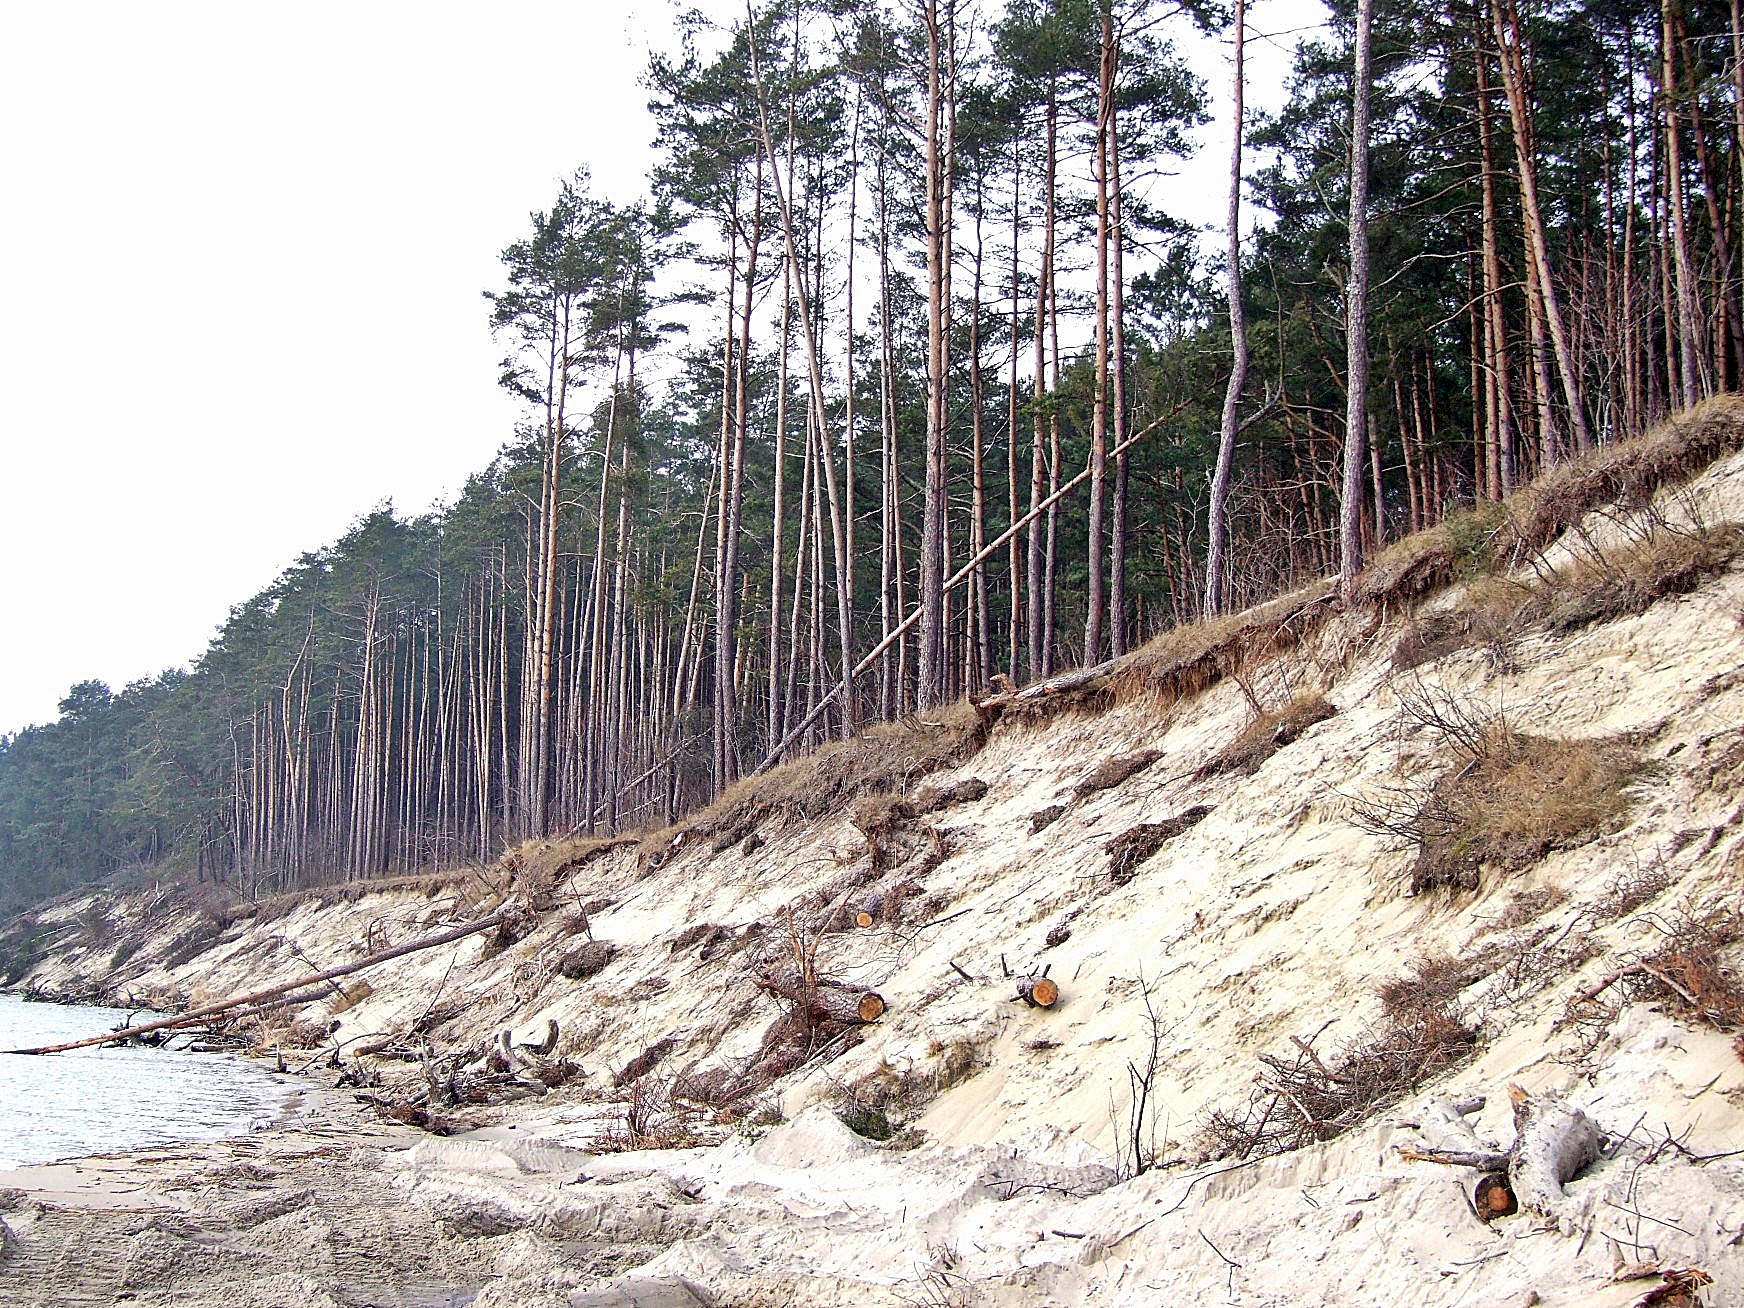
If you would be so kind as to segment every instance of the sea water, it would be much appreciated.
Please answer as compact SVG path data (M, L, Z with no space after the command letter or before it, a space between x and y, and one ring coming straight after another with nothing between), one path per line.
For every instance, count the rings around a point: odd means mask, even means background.
M192 1053L155 1046L98 1047L54 1055L28 1056L0 1053L0 1169L92 1154L234 1135L275 1118L286 1102L291 1088L263 1067L237 1055ZM12 995L0 995L0 1050L62 1043L104 1033L128 1017L125 1011L97 1007L26 1002ZM153 1015L135 1015L135 1025Z

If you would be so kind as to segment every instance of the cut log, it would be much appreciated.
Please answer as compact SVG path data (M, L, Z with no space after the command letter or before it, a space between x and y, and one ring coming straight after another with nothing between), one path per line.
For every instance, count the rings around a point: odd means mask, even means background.
M809 987L796 968L787 967L754 972L754 980L759 987L793 1003L810 1022L833 1021L849 1025L863 1025L874 1021L885 1011L885 1000L874 991L825 977L817 978Z
M875 915L868 909L864 908L856 913L855 918L856 925L861 928L869 928L875 923Z
M1516 1196L1505 1172L1486 1172L1479 1176L1472 1189L1473 1206L1480 1219L1486 1223L1517 1212L1519 1206Z
M177 1016L139 1025L122 1032L111 1031L99 1036L48 1046L6 1051L13 1054L36 1055L64 1052L137 1037L142 1034L190 1024L203 1018L271 1000L290 992L338 978L416 952L456 941L498 926L504 919L504 913L497 913L344 965L298 977L290 981L193 1009Z
M1060 993L1059 985L1046 976L1019 978L1016 983L1017 997L1031 1007L1050 1008L1058 1001Z

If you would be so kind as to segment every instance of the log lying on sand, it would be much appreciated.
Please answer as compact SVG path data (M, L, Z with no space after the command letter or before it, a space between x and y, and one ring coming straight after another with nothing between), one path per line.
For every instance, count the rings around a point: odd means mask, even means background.
M885 1000L875 991L825 977L816 977L809 986L796 967L788 967L756 971L752 977L760 988L790 1001L813 1022L832 1021L849 1025L864 1025L877 1019L885 1010Z
M1460 1105L1441 1098L1427 1106L1419 1129L1425 1147L1400 1149L1403 1158L1474 1169L1479 1173L1470 1192L1475 1211L1484 1222L1523 1209L1560 1221L1570 1216L1565 1184L1599 1157L1600 1131L1586 1114L1551 1091L1534 1098L1518 1085L1509 1086L1517 1138L1506 1152L1485 1147L1464 1116L1482 1106L1482 1100Z
M1060 994L1059 985L1044 975L1019 978L1016 983L1016 997L1022 1000L1031 1007L1050 1008L1058 1001Z
M253 1005L262 1005L288 993L354 973L409 954L465 938L499 925L509 913L503 911L367 957L345 965L301 976L280 984L199 1007L176 1016L142 1024L122 1031L111 1031L102 1035L55 1045L6 1051L13 1054L36 1055L64 1052L133 1038L145 1033L189 1025L203 1019Z

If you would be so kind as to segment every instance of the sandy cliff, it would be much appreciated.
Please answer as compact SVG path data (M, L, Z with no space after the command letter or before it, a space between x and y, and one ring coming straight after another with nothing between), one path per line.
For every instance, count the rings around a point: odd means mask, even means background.
M347 961L507 906L512 927L398 959L248 1030L290 1062L459 1134L437 1137L342 1104L292 1129L174 1159L111 1164L72 1195L63 1175L15 1178L0 1299L19 1302L292 1303L667 1304L1148 1304L1177 1297L1245 1303L1674 1303L1685 1282L1712 1304L1744 1303L1744 1076L1728 997L1744 856L1744 575L1729 543L1744 520L1744 454L1732 452L1649 503L1637 487L1535 541L1522 512L1467 525L1512 549L1485 570L1440 538L1383 559L1365 603L1343 609L1322 588L1135 658L1085 687L886 730L861 762L812 763L748 788L683 828L623 845L547 842L461 878L227 911L144 890L66 901L32 918L46 952L17 971L20 985L196 1003ZM1480 1222L1468 1200L1471 1172L1405 1157L1433 1100L1485 1097L1470 1119L1487 1144L1514 1138L1508 1087L1579 1106L1604 1134L1602 1157L1572 1180L1556 1209ZM797 1019L775 985L798 954L822 977L881 995L885 1012L871 1025ZM566 1083L497 1103L443 1103L447 1088L502 1091L509 1075L485 1061L500 1031L535 1044L556 1021L557 1046L521 1071ZM1043 971L1062 991L1051 1010L1018 1002L1014 978ZM137 1200L99 1208L121 1167Z

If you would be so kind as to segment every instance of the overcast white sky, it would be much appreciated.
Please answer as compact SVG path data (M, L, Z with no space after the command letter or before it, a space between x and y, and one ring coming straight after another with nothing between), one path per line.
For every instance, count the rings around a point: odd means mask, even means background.
M649 43L670 43L670 0L499 0L489 5L307 0L299 5L91 0L79 4L0 2L0 589L0 734L50 719L71 683L93 677L120 686L196 658L230 609L384 499L411 513L453 493L510 435L516 410L499 389L482 291L499 281L498 255L578 164L591 168L597 191L625 201L641 193L651 161L641 76ZM1197 220L1219 218L1228 126L1215 130L1181 194ZM1251 97L1276 103L1288 61L1259 47ZM1271 0L1255 21L1284 27L1283 13L1313 11L1314 0ZM1221 51L1210 45L1193 60L1216 87L1225 79Z

